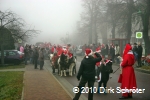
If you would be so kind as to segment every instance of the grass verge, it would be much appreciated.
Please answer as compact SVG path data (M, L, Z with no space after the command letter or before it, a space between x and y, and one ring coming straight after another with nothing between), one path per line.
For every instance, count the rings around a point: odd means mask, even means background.
M144 70L150 71L150 66L143 66L139 68L144 69L146 69Z
M22 91L23 87L23 76L24 72L0 72L0 100L21 100Z
M25 68L25 65L24 64L20 64L18 65L10 65L0 66L0 69L14 69L21 68Z

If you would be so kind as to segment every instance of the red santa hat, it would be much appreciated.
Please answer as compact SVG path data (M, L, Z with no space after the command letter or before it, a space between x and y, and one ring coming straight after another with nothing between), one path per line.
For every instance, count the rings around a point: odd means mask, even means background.
M64 55L68 55L66 54L68 53L66 49L62 49L64 50L62 51Z
M96 50L97 53L101 52L100 48L99 46Z
M72 59L73 55L72 53L68 53L70 59L71 57Z
M87 59L89 55L93 55L91 54L93 53L91 49L86 49L85 51L85 55Z

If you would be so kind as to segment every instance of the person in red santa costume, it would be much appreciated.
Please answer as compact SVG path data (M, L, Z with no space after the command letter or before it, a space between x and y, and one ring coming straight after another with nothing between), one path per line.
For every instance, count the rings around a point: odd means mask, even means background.
M123 55L123 60L120 65L122 69L122 73L121 77L122 75L121 82L121 89L135 89L137 88L136 79L133 66L135 62L134 55L133 56L132 48L130 44L126 44ZM125 92L127 93L122 93L122 97L118 99L125 99L132 98L132 92ZM120 77L119 78L120 80Z

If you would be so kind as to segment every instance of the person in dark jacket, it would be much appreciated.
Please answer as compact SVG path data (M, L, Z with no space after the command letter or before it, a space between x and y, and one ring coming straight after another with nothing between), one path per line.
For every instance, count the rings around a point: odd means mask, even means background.
M28 45L26 45L24 51L25 63L26 66L27 64L27 62L29 58L29 50Z
M137 43L134 43L133 49L132 50L134 54L135 58L136 63L135 61L135 67L139 66L137 64L138 56L138 52Z
M86 83L88 82L89 93L88 96L88 100L93 100L93 91L90 91L94 89L93 88L95 80L95 67L96 63L101 61L102 59L100 55L101 54L96 53L94 54L98 57L96 58L95 59L92 55L93 53L91 49L86 49L85 52L86 55L81 62L79 70L77 75L77 79L80 80L80 78L82 79L81 80L78 86L79 92L77 93L76 94L74 98L72 99L75 100L79 100L80 94L81 96L81 91L84 92L82 91L84 88ZM82 78L80 77L82 76Z
M37 69L38 60L39 54L38 49L39 48L35 47L35 51L33 53L34 64L34 68Z
M44 48L41 48L40 52L39 53L39 58L38 58L40 65L40 70L43 70L44 62Z
M138 42L138 60L137 58L138 63L138 67L141 67L141 60L143 49L140 42L139 44Z
M110 48L110 53L109 54L112 61L114 62L115 54L115 50L113 45L111 45Z

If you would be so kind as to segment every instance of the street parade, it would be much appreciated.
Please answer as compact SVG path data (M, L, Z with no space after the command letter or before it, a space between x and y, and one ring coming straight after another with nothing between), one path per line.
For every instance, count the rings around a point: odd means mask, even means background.
M150 43L150 0L1 0L0 5L0 100L119 100L123 99L132 100L150 100Z

